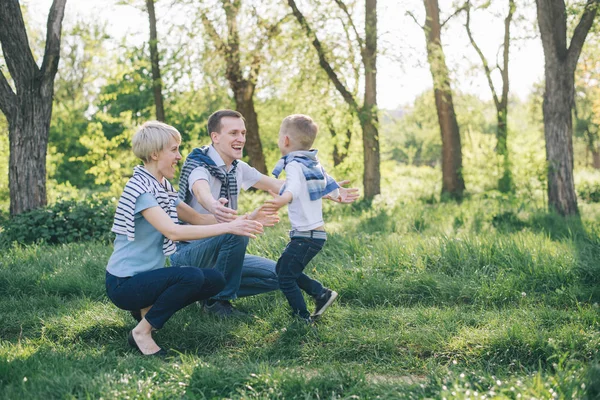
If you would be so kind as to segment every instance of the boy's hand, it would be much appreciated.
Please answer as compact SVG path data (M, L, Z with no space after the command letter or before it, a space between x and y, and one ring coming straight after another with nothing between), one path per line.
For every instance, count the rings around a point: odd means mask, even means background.
M212 208L211 212L215 217L218 223L230 222L236 219L237 215L237 210L234 210L225 206L228 202L228 200L224 198L219 198L221 199L215 200L212 204Z
M252 238L256 238L256 234L262 234L264 231L261 222L249 220L247 216L245 215L227 223L229 233L236 235L245 236Z
M343 185L349 184L350 180L345 180L338 182L339 187L340 185L339 192L340 196L338 198L334 198L328 195L324 196L325 199L331 200L335 202L347 204L351 203L355 201L360 197L358 188L344 188Z
M264 205L268 207L275 208L273 209L277 210L286 205L291 201L293 196L292 196L291 192L284 192L281 196L270 190L269 191L269 192L273 198L273 199L265 201Z
M267 204L263 204L248 215L248 219L260 222L264 226L271 227L280 221L279 216L277 213L278 209L272 206Z

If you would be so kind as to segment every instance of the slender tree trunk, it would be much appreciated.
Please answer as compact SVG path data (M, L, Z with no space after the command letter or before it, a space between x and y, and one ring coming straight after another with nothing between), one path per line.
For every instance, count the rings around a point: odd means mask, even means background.
M597 145L592 148L592 157L593 163L592 165L594 169L600 169L600 150Z
M254 89L254 85L246 81L240 82L230 82L234 95L236 106L236 111L240 112L244 117L246 121L245 125L247 131L245 149L249 157L250 164L263 174L267 174L266 162L264 156L262 146L259 135L259 127L257 114L255 110L253 99Z
M442 195L446 195L456 199L462 198L465 186L462 174L462 159L460 134L454 109L449 75L441 43L441 27L439 19L439 8L437 0L424 0L426 11L426 18L425 29L428 59L434 85L435 100L442 140Z
M377 46L377 0L366 0L365 5L365 45L363 51L363 62L365 69L365 90L363 106L359 116L363 132L363 150L364 170L363 181L365 198L370 199L381 192L380 183L380 151L378 131L378 117L376 83L377 73L376 68Z
M9 145L10 149L9 168L10 214L14 215L46 205L46 156L50 123L52 111L52 100L54 89L54 81L60 57L60 45L62 25L66 0L54 0L48 15L45 51L41 68L37 65L30 49L19 2L15 0L0 1L0 40L5 60L16 90L12 88L2 70L0 70L0 109L7 118L9 129Z
M153 90L155 103L156 115L157 120L165 122L165 116L162 92L162 82L159 61L158 43L157 34L154 0L146 0L147 9L149 17L150 29L150 40L149 44L151 57L151 62L153 85Z
M333 161L334 167L336 167L344 162L348 155L349 147L350 146L352 133L350 129L347 129L346 133L346 137L342 146L337 143L337 133L333 125L329 125L329 130L331 134L334 145L332 157L333 157Z
M546 147L546 159L548 167L548 195L549 205L563 215L572 215L578 213L577 201L573 176L573 148L572 137L573 133L572 114L572 109L574 101L574 71L568 71L565 65L555 65L547 60L546 69L546 83L543 104L544 128Z
M548 206L563 215L572 215L578 213L577 199L574 187L573 174L573 153L572 136L573 132L572 113L574 102L574 74L580 53L597 11L598 0L588 0L581 18L575 29L569 47L567 42L566 8L563 0L536 0L538 22L543 46L545 62L545 90L543 104L544 129L546 144L546 155L548 171Z
M502 159L502 175L498 182L498 189L504 193L510 193L513 189L513 182L511 170L511 166L508 147L507 128L507 105L505 101L499 105L497 112L497 152Z

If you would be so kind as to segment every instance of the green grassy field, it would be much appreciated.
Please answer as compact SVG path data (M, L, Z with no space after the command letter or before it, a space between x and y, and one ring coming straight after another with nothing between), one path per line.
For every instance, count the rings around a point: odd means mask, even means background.
M327 216L330 238L323 252L310 264L308 272L341 294L339 299L314 329L292 321L282 293L273 293L237 301L237 307L255 314L251 319L219 320L203 313L195 304L175 315L155 337L160 346L173 349L168 360L145 359L127 347L126 336L135 323L131 317L108 302L104 289L104 267L113 247L106 243L83 243L52 247L43 245L5 249L0 256L0 399L100 398L297 399L448 398L598 398L600 394L600 268L599 205L581 204L581 219L562 219L529 202L481 194L461 203L440 203L432 199L375 203L374 207L327 205ZM251 243L250 252L277 259L286 242L286 222Z

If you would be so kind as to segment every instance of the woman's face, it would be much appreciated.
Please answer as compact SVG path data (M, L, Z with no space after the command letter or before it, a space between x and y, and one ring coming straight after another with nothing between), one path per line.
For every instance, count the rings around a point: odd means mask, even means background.
M160 151L157 156L158 171L161 175L167 179L172 179L175 175L177 162L182 159L182 157L179 151L179 144L176 139L172 137L169 144Z

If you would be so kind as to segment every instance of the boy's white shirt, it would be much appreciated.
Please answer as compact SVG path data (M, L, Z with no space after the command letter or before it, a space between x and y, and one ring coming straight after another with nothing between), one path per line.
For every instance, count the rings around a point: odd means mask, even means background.
M236 177L239 195L241 189L247 190L255 184L261 179L262 175L259 171L239 159L236 170ZM190 173L188 181L188 190L193 193L192 190L193 184L198 180L203 180L207 181L210 187L212 196L215 200L220 198L221 181L215 177L211 175L207 169L203 167L197 167ZM228 172L224 162L221 157L211 144L208 151L207 155L214 161L217 166L225 172ZM211 214L197 200L193 195L190 204L193 209L202 214Z
M322 199L310 200L309 192L307 182L302 169L302 165L297 162L291 162L285 166L286 178L286 183L285 192L290 192L293 198L288 207L288 214L292 229L302 231L312 230L323 226L324 222L322 212ZM336 189L328 194L334 198L339 197L339 189Z

